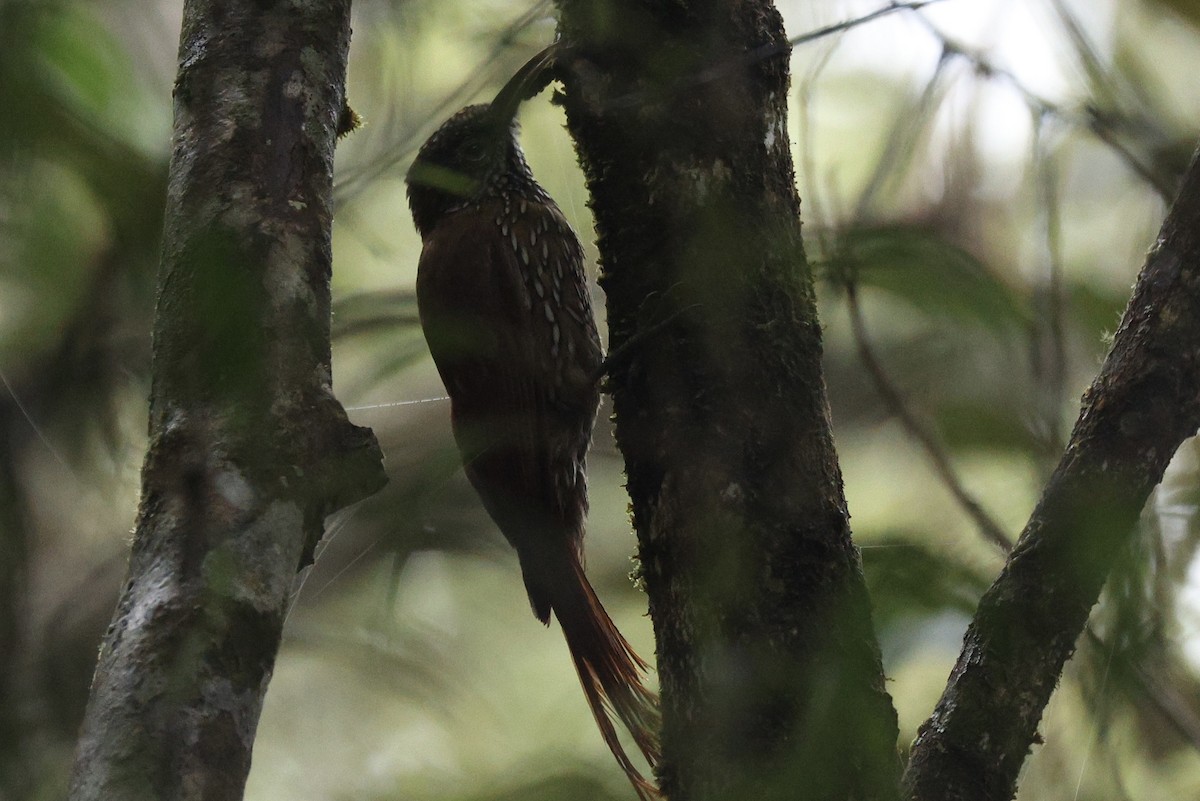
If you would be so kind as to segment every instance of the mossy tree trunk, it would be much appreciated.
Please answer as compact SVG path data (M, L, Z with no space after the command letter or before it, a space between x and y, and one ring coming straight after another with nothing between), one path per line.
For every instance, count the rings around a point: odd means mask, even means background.
M376 490L384 482L379 449L370 431L352 426L331 392L330 353L331 183L337 122L343 108L350 0L241 2L190 0L185 5L175 92L175 127L157 298L150 409L150 440L127 580L101 651L76 757L71 789L73 801L140 799L241 799L261 706L276 655L293 578L310 559L327 514Z
M812 279L801 242L799 207L787 134L788 50L780 17L768 0L741 3L560 0L563 38L574 48L564 64L565 106L593 201L614 364L609 380L639 543L640 568L654 621L665 721L661 787L673 801L746 798L891 799L898 793L897 721L884 680L859 558L851 537L821 368L821 330L815 310Z

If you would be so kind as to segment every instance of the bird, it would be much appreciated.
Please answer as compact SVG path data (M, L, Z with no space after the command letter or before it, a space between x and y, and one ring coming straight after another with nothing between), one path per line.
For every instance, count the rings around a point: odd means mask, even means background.
M604 741L643 801L660 797L654 782L641 774L621 745L612 714L623 724L653 770L659 764L661 715L658 698L643 682L649 667L616 628L584 573L582 546L588 507L586 461L599 401L603 354L586 282L582 244L555 202L535 179L518 141L517 109L552 81L558 47L551 45L529 60L489 103L470 105L451 116L422 144L406 176L408 203L423 244L415 283L419 318L431 355L449 396L452 429L468 479L502 534L516 551L532 611L544 625L557 618L588 703Z

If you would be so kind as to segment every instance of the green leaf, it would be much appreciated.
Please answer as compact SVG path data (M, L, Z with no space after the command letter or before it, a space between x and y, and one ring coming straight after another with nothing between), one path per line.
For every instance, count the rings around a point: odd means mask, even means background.
M1100 285L1099 282L1080 280L1067 286L1066 290L1069 300L1066 310L1073 321L1086 335L1094 337L1096 342L1100 342L1103 336L1112 334L1119 325L1122 314L1128 302L1129 292L1125 289L1116 289Z
M1037 452L1040 446L1039 440L1032 433L1023 418L1024 408L1010 403L997 404L995 398L944 404L939 408L936 420L942 439L949 448L958 451L1011 451L1024 454Z
M71 4L57 7L41 15L33 29L34 67L40 85L86 121L104 128L109 134L149 152L161 152L168 141L169 119L163 99L143 82L127 52L85 5Z
M389 292L377 291L356 294L336 299L333 304L332 334L335 339L378 332L389 335L414 329L419 325L415 296L412 291L395 291Z
M854 228L839 238L832 263L833 276L879 289L903 301L929 317L979 325L995 330L1027 326L1031 317L1027 302L1021 295L993 274L974 256L930 230L913 227Z
M863 567L875 610L875 615L882 628L888 619L900 616L925 616L951 611L969 615L973 613L979 599L989 584L988 579L969 567L913 541L917 534L894 533L881 540L873 540L862 549Z
M1150 0L1150 4L1172 12L1193 27L1200 28L1200 0Z

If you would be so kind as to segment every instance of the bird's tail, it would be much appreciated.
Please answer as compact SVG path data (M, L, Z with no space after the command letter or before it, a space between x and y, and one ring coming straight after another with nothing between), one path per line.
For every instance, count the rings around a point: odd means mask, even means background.
M643 685L643 677L649 666L635 652L609 617L587 579L578 555L571 548L568 552L569 571L553 571L557 578L549 589L550 603L562 629L585 695L603 739L631 782L642 801L660 798L660 793L654 782L643 777L627 755L618 738L613 719L614 714L628 729L636 745L653 769L660 760L659 732L662 724L658 696Z

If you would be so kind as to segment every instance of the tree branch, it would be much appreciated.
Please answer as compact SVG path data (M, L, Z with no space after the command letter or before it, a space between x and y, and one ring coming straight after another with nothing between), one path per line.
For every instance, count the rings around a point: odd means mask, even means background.
M981 601L942 699L919 733L905 777L905 793L914 801L977 799L1006 801L1014 795L1017 775L1032 743L1044 708L1117 556L1131 537L1139 512L1179 444L1200 426L1200 162L1194 157L1177 198L1148 257L1100 374L1084 396L1083 407L1066 450L1004 570Z
M191 0L185 5L175 97L175 124L155 323L149 445L128 578L102 648L76 757L71 799L241 799L262 701L279 644L289 590L298 569L310 560L327 514L376 490L384 482L379 449L370 431L352 426L331 391L329 316L331 182L336 123L344 104L344 80L349 38L349 0L320 3L237 3Z

